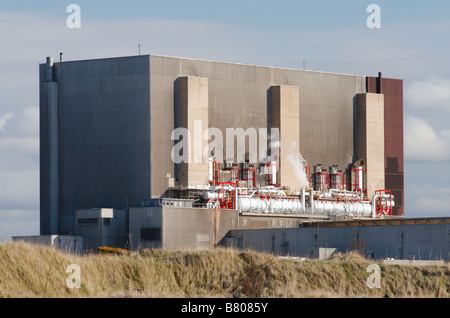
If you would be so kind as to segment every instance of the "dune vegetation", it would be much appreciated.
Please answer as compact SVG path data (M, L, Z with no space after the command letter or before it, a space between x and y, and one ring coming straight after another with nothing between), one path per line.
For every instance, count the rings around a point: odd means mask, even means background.
M321 260L290 258L280 258L273 255L241 250L218 248L211 250L193 251L143 250L122 255L88 254L81 256L62 252L51 247L29 244L22 242L8 242L0 244L0 298L126 298L130 297L189 298L205 297L210 298L356 298L378 298L382 297L399 298L450 298L450 266L447 262L444 266L409 266L389 265L365 259L357 253L341 254L326 260ZM380 268L379 287L369 288L367 281L371 274L367 267L375 262ZM78 265L78 282L74 277L70 264Z

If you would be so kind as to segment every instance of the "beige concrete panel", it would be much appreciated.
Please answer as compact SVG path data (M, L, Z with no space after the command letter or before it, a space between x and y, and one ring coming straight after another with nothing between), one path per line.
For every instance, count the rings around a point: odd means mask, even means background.
M130 249L134 250L140 247L142 243L141 233L141 229L150 228L162 228L162 207L131 207L129 210L129 221L128 228L130 244ZM161 242L154 242L157 247Z
M188 128L192 138L188 141L191 152L190 154L189 163L183 163L179 165L178 175L177 176L179 185L191 186L208 184L208 162L204 160L203 151L208 144L208 140L203 140L203 134L208 128L209 93L208 88L208 78L188 77L180 77L178 86L179 106L178 122L180 127Z
M180 73L180 59L172 57L161 57L162 61L161 62L161 66L162 70L161 74L178 76ZM155 58L155 55L150 58Z
M213 72L215 68L214 63L217 62L207 61L201 61L193 59L180 59L180 70L179 75L182 76L187 75L185 76L200 77L210 77Z
M266 84L267 83L271 83L272 79L272 69L269 67L258 67L257 66L255 75L256 77L256 82L258 83L262 83Z
M225 236L231 229L238 228L239 218L238 211L233 210L229 210L191 209L187 210L183 208L172 208L164 207L162 212L163 216L163 220L162 224L163 228L162 232L163 236L163 247L167 249L197 249L210 248L216 246Z
M349 163L349 157L353 156L354 149L353 144L354 97L357 93L365 91L365 81L364 77L352 76L345 75L313 72L296 72L295 77L300 87L301 96L300 115L301 120L300 133L302 152L306 157L310 165L321 163L326 167L336 163L341 169L345 169ZM339 144L339 148L345 149L342 153L335 153L328 149L326 144L321 141L326 139L333 143ZM347 137L339 140L332 134L337 130ZM306 95L310 97L304 103L301 98ZM322 91L321 97L315 96ZM335 84L334 81L340 81L340 84ZM307 124L312 123L312 125L304 126Z
M357 129L358 134L357 138L358 152L358 159L364 159L366 163L366 181L367 193L370 198L374 195L375 190L385 189L384 148L384 94L357 94L358 109L357 116L358 120Z
M272 80L274 84L277 83L278 85L291 86L295 85L299 85L299 83L295 81L294 76L292 73L297 71L295 71L290 69L280 69L274 68L272 77L273 76Z
M280 147L279 152L280 158L279 163L280 165L277 178L280 185L288 187L292 190L299 190L299 182L296 177L295 168L289 157L294 156L300 151L299 104L299 88L290 86L271 86L271 128L279 128Z
M164 57L151 55L150 58L150 70L151 74L163 74L163 68L162 66L163 58Z
M157 177L152 175L152 198L160 198L162 194L166 191L169 185L169 181L167 177ZM155 170L152 170L152 174L154 171Z
M325 103L324 98L326 96L324 93L324 89L321 87L317 87L305 88L301 87L300 89L302 93L301 95L300 93L300 109L302 113L302 118L305 115L307 115L303 113L304 110L309 109L310 109L309 105L321 105Z
M162 232L163 236L163 247L167 249L204 248L208 248L213 246L213 241L214 237L213 232L213 228L211 220L211 212L207 209L190 209L188 214L184 208L165 208L163 210L163 228Z
M152 92L163 92L172 93L173 96L174 82L174 77L173 75L159 74L157 76L158 80L155 80L151 83L152 87Z
M217 244L225 237L230 230L238 228L239 214L238 210L211 210L212 219L215 226L213 234L214 239L214 243Z
M231 68L228 64L219 63L215 63L214 66L215 67L214 76L213 78L222 81L232 81Z

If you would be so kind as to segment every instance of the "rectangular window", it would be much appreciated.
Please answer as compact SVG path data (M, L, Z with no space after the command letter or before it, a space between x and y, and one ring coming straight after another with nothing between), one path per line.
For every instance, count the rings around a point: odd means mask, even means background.
M77 224L80 225L91 225L98 224L98 218L78 218L77 220Z
M161 238L161 228L145 228L141 229L141 240L146 241L151 241L160 240Z

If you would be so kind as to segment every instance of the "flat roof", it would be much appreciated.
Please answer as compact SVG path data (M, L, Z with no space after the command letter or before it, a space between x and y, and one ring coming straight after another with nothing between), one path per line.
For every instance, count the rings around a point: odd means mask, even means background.
M112 57L98 58L75 60L64 61L62 62L54 61L54 64L65 63L81 62L102 60L113 59L142 57L146 56L151 58L152 56L156 57L177 59L204 62L225 64L236 65L274 69L305 72L327 74L344 76L361 77L372 77L369 75L360 75L341 73L321 71L310 70L306 70L295 68L281 67L262 65L242 63L233 62L217 61L205 59L182 57L154 54L143 54L141 55L120 56ZM39 63L42 64L47 64L45 63Z
M375 226L398 225L427 224L450 224L450 217L419 218L390 217L389 218L377 219L359 219L336 221L314 221L302 224L302 227L338 227L361 226Z

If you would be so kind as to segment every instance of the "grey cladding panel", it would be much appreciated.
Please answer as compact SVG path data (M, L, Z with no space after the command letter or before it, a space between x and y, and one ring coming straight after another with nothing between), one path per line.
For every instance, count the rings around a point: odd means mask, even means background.
M95 206L122 208L129 206L137 206L141 200L148 197L150 192L150 78L149 57L109 59L63 63L58 65L60 76L58 85L59 95L60 141L60 185L61 189L60 208L61 213L70 216L75 209L96 207ZM70 231L65 225L63 232Z

